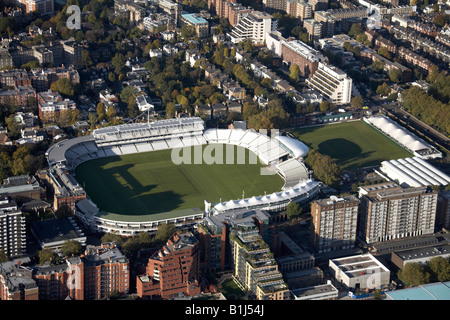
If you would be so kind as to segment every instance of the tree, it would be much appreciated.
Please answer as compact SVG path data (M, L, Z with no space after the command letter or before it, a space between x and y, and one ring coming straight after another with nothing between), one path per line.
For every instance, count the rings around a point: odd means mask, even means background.
M352 108L361 108L363 106L364 102L363 98L359 95L354 97L351 99L351 104Z
M384 96L388 96L390 94L391 90L391 89L387 84L386 82L383 82L383 84L378 86L376 90L376 93L379 95Z
M180 33L183 38L189 38L194 36L195 34L195 30L193 26L187 24L183 24L180 29Z
M290 74L289 76L294 82L298 82L300 74L300 70L298 65L296 64L292 64L289 69L290 70Z
M6 262L9 261L8 255L5 253L3 249L1 249L0 252L0 263Z
M112 242L116 242L120 245L124 245L122 244L127 240L122 236L117 234L107 233L101 237L101 242L104 243Z
M292 201L287 205L286 210L287 218L290 219L292 219L298 217L302 213L303 209L298 202Z
M175 233L176 229L175 224L165 223L158 226L155 236L156 237L154 238L162 243L168 242L166 241Z
M74 97L76 89L69 79L65 78L61 78L51 84L51 90L59 92L62 96L72 98Z
M55 211L55 215L57 219L61 218L70 217L73 215L72 211L67 204L63 204Z
M321 154L320 152L313 148L308 154L305 160L305 162L313 171L316 178L326 184L331 186L335 186L339 183L341 174L341 168L330 156Z
M328 101L327 100L323 100L320 104L319 106L319 110L322 112L327 112L333 109L333 105Z
M116 77L115 73L111 72L108 74L108 79L110 82L114 82L116 81Z
M106 118L106 111L105 106L103 102L99 102L96 109L97 112L98 120L101 121Z
M77 256L81 254L83 250L81 243L75 240L69 240L64 242L61 248L61 252L66 256L70 256L74 255Z
M402 72L400 70L393 68L392 67L389 71L389 77L392 82L396 83L400 83L402 80Z
M392 58L387 48L385 47L380 47L378 50L378 54L385 57L386 58L390 60L392 59Z
M117 112L114 106L110 105L112 106L109 106L106 112L106 117L107 115L108 120L112 120L113 119L117 116Z
M112 65L115 68L115 72L116 74L120 74L125 66L125 60L124 56L120 53L116 53L114 57L113 57L111 61Z
M42 265L46 262L50 262L51 263L58 259L58 255L54 252L51 250L47 249L43 249L38 252L39 264Z
M171 102L169 102L166 106L165 110L166 112L166 118L174 118L177 110L176 109L175 103Z
M399 270L397 274L399 279L406 285L411 287L418 286L424 284L429 283L430 279L430 273L426 272L424 267L418 263L414 262L411 262L404 265L403 269Z
M97 115L94 113L89 113L88 118L89 118L89 122L91 125L90 130L91 128L91 131L95 129L95 125L98 119Z
M348 33L349 36L355 37L360 34L364 32L363 29L362 25L359 23L353 23L351 27L349 32Z
M450 262L449 260L439 256L430 259L427 264L427 267L431 275L432 281L436 281L443 282L450 281Z
M130 97L134 99L135 99L138 93L137 89L135 87L131 86L127 86L121 91L120 96L120 98L123 103L127 103L130 101Z

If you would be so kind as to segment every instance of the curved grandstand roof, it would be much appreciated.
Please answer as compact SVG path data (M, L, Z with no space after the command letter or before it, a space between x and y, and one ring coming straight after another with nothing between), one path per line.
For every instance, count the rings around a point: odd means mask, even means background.
M83 136L65 140L58 142L52 146L47 150L46 155L48 161L51 165L62 162L66 161L65 152L75 145L89 141L94 141L94 137L91 135L86 135L88 136Z
M276 192L271 194L262 196L243 199L239 200L231 200L224 202L219 203L214 205L214 210L217 212L223 212L231 210L239 209L252 208L262 208L272 206L282 202L291 201L295 201L295 199L302 197L317 189L320 183L320 182L312 180L306 180L300 182L294 186L285 190L280 192Z
M301 157L305 157L308 153L309 149L305 144L298 140L285 136L276 136L275 139L277 139L280 143L291 151L293 156L297 158Z

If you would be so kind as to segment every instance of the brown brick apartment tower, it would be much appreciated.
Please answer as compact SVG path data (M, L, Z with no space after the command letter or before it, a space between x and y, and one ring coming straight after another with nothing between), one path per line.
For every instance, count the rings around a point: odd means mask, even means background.
M189 296L199 294L201 290L198 284L199 271L200 267L199 254L199 242L195 236L190 232L184 233L175 233L162 248L153 255L148 262L145 275L137 276L136 282L137 292L140 297L147 296L159 296L164 299L168 299L175 296L182 294Z

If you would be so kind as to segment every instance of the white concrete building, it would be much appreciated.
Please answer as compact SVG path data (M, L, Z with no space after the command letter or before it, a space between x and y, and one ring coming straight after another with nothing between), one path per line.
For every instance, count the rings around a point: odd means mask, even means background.
M228 35L232 43L238 43L247 39L249 39L255 44L264 44L267 34L273 30L276 30L276 20L273 20L271 15L267 13L259 11L252 11L243 16Z
M365 254L363 255L358 255L329 260L329 266L331 274L334 275L335 279L351 289L377 289L385 287L390 283L390 271L380 262L370 254Z
M333 103L337 105L342 105L347 104L351 102L352 84L352 80L346 73L339 69L333 66L324 64L319 62L318 68L312 77L306 80L306 82L309 86L318 91L327 97Z

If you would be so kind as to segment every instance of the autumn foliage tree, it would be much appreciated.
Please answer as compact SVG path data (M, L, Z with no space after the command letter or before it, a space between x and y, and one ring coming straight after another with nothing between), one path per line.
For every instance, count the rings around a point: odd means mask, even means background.
M341 174L341 168L330 156L321 154L318 150L312 149L309 153L304 162L313 170L315 178L326 184L331 186L335 186L339 183Z

